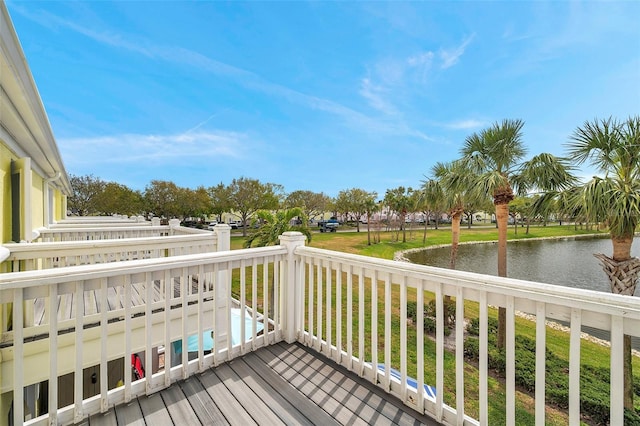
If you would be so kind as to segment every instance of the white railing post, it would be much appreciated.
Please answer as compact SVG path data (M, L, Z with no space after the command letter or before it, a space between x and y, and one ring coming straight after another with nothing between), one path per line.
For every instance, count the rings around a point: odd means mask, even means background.
M180 220L178 219L170 219L169 221L170 235L175 235L175 228L178 228L180 225Z
M227 347L229 327L229 309L231 308L230 299L231 290L230 275L231 271L225 270L219 270L214 278L215 317L214 344L218 351L222 350ZM219 224L214 227L214 231L217 236L217 251L226 251L230 250L230 226L225 224Z
M160 218L154 217L151 220L152 226L160 226L161 222Z
M281 316L283 321L282 327L284 338L287 343L293 343L296 339L297 331L300 325L295 322L299 317L300 313L298 311L303 306L299 303L296 303L298 295L301 290L301 283L297 282L297 267L299 266L295 259L294 255L295 247L304 246L306 238L301 232L290 231L282 234L279 238L281 245L287 247L287 257L285 271L284 287L282 293L283 300L282 301L283 311Z

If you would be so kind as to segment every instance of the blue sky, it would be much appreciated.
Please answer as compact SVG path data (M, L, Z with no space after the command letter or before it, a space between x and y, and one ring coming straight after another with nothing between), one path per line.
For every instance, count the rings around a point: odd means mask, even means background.
M544 151L562 156L568 136L587 120L612 116L621 119L640 113L640 2L209 2L165 1L23 2L8 0L7 5L45 107L68 173L79 175L89 174L142 190L152 179L169 180L183 187L210 186L244 176L283 185L286 191L309 190L335 196L341 189L360 188L383 195L387 189L403 186L418 187L435 162L455 159L466 136L505 118L525 120L524 137L530 156Z

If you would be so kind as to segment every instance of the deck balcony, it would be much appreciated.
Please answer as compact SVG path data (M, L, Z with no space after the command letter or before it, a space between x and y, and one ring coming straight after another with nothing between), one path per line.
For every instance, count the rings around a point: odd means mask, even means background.
M338 405L347 399L333 398L330 393L344 391L345 383L368 384L372 397L391 403L399 400L415 421L448 424L489 424L488 323L496 307L507 308L505 423L516 424L516 315L527 312L535 322L535 424L545 423L545 354L547 321L561 321L569 326L569 424L580 424L580 384L581 328L585 326L610 331L610 424L623 424L623 334L640 337L640 299L377 259L305 246L305 237L292 231L281 236L279 246L230 251L228 227L222 226L215 232L200 232L184 236L181 229L158 229L161 235L115 236L105 230L120 226L98 227L86 224L40 232L45 242L7 245L0 282L1 328L0 349L0 411L3 423L11 417L13 424L44 424L95 423L121 415L148 416L144 408L159 402L152 395L163 394L162 401L191 398L192 415L216 415L200 398L198 390L208 389L210 403L216 384L233 374L235 386L252 387L264 406L275 405L269 398L291 401L273 410L299 424L294 409L306 406L291 389L302 390L315 376L287 370L295 364L311 365L316 357L325 369L339 370L341 379L331 383L330 390L311 390L310 400L316 392L327 392L326 398L317 399L306 418L348 423L353 417L340 417ZM479 356L476 376L478 411L472 416L465 412L469 377L464 355L465 313L471 308L479 318ZM443 302L448 295L456 306L454 331L446 338ZM435 300L435 336L424 334L423 307ZM275 380L288 377L290 389L274 397L260 385ZM221 410L235 410L241 419L255 402L234 400ZM46 237L64 228L74 243ZM407 302L417 305L416 324L408 320ZM24 403L17 405L15 395L23 395ZM147 223L138 228L158 228Z

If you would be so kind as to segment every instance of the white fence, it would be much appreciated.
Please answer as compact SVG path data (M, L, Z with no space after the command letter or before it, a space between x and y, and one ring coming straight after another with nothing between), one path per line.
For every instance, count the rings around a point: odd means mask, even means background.
M427 413L445 424L489 424L488 325L489 311L499 306L506 308L506 424L519 424L516 418L515 349L515 320L517 312L529 313L536 318L535 381L535 424L545 424L545 370L546 320L564 321L570 325L569 398L569 424L580 425L580 382L581 326L588 326L611 332L610 365L610 425L624 424L623 395L623 335L640 336L640 299L632 297L456 271L377 259L300 246L294 251L300 258L297 274L298 280L304 281L297 303L304 308L297 313L297 324L302 325L298 339L393 394L418 411ZM479 420L465 415L465 360L464 351L465 305L473 303L479 313ZM448 295L455 305L454 351L455 355L455 380L446 387L455 389L455 400L445 400L445 315L442 305ZM435 345L426 345L423 311L429 300L435 300ZM417 321L411 326L407 315L407 301L416 303ZM424 374L426 361L435 363L435 374L426 378ZM391 365L392 353L399 350L399 365ZM391 323L399 324L399 334L392 332ZM399 370L396 378L392 366Z
M31 420L30 424L68 423L75 422L139 395L154 392L196 372L281 339L281 298L280 276L286 248L278 247L265 248L83 266L15 273L0 274L0 304L12 306L10 331L2 333L0 380L5 415L13 395L22 395L25 387L48 381L48 407L59 407L59 394L64 401L64 389L58 389L58 377L74 373L72 403ZM153 357L159 347L164 353L164 368L133 382L127 361L120 375L121 385L109 389L108 362L114 359L130 359L131 355L141 353L147 367L154 365ZM23 321L23 306L42 300L46 311L40 325L26 326ZM98 365L99 392L85 399L83 369ZM231 308L240 308L240 318L250 317L248 324L242 321L239 330L231 332ZM22 404L13 404L14 424L21 424L26 415ZM72 295L73 305L60 313L59 299L65 295ZM188 352L188 342L195 337L198 351ZM213 348L206 348L204 342L213 331ZM177 362L171 359L176 344L181 355ZM265 330L258 336L258 321ZM29 413L41 414L28 407ZM238 336L239 344L231 344ZM270 321L265 318L270 311Z
M545 372L546 320L561 320L570 324L569 399L569 423L580 423L580 382L581 326L588 326L611 331L610 424L623 424L622 381L623 335L640 336L640 301L636 298L447 270L304 247L304 237L294 232L281 236L281 246L27 272L0 275L0 305L13 305L11 330L3 333L0 348L3 416L13 395L22 395L24 387L49 380L48 407L59 406L57 380L63 374L74 373L73 399L58 410L52 409L33 420L30 424L69 423L170 385L174 381L257 348L281 340L302 342L384 389L420 412L425 412L446 424L489 424L488 320L496 306L507 308L506 367L506 424L516 424L515 345L517 311L529 313L536 317L535 412L536 424L545 424ZM479 415L476 420L465 414L466 382L464 347L465 308L477 310L479 319ZM108 361L141 353L147 367L160 346L164 348L164 367L138 381L123 373L123 383L109 387ZM453 361L445 348L445 314L442 307L448 295L456 306ZM27 326L23 320L23 304L40 299L50 309L39 325ZM83 396L83 368L99 365L99 391L88 397ZM435 338L432 342L423 330L423 312L430 300L435 300ZM68 308L69 316L61 315L57 300L64 294L74 294L74 304ZM240 329L233 332L230 325L232 307L241 309ZM16 425L24 419L25 410L18 403L13 410ZM411 325L407 310L408 302L415 303L417 320ZM204 338L213 330L213 346L208 354ZM196 335L196 351L187 352L187 342ZM168 348L177 345L182 351L178 361ZM433 373L424 374L426 363L434 363ZM452 379L445 366L456 371ZM264 334L259 334L259 323L264 325ZM234 333L241 337L234 345Z

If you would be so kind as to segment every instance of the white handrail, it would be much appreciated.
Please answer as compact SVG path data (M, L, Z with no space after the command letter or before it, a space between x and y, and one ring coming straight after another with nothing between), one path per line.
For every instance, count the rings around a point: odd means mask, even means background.
M623 417L623 382L619 366L623 365L623 334L640 338L640 299L632 297L411 264L301 246L295 249L295 254L300 256L298 276L301 281L296 287L305 298L304 310L299 319L298 341L334 359L342 365L400 398L404 403L447 424L480 424L464 412L465 388L465 364L463 360L464 302L478 303L480 314L479 354L480 380L479 418L484 425L488 421L487 374L488 309L499 306L506 307L506 424L516 424L515 411L515 315L523 311L534 317L541 313L538 328L543 327L546 320L567 321L571 330L570 349L571 381L568 398L570 423L579 422L580 410L580 370L581 325L593 327L611 332L611 379L610 412L611 424L621 424ZM408 341L408 317L406 305L411 300L419 313L424 311L427 297L435 300L435 347L429 358L436 360L436 376L425 378L416 367L424 364L424 342L417 336ZM445 358L444 343L445 314L442 306L446 295L455 300L456 310L455 344L456 348L455 379L448 385L456 389L456 400L445 401L443 391L446 378L444 372ZM546 333L537 333L536 377L544 384ZM537 420L544 423L545 397L540 397L535 400ZM331 323L344 325L334 332L346 334L346 342L331 339ZM347 292L347 310L339 309L340 303L332 297ZM399 362L391 366L391 347L400 350ZM384 328L384 339L378 339L379 328L373 322L380 317ZM420 358L417 363L409 362L409 346ZM399 335L390 335L392 321L399 323ZM392 311L388 300L392 293L399 295L391 301L395 306ZM410 379L409 366L416 373L419 377ZM435 398L427 395L434 385ZM419 384L431 385L428 391ZM418 313L417 319L422 325L422 318ZM383 360L380 369L375 365ZM390 373L396 370L397 377Z

